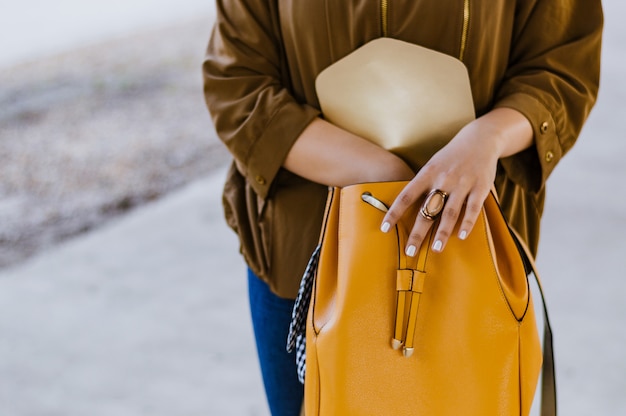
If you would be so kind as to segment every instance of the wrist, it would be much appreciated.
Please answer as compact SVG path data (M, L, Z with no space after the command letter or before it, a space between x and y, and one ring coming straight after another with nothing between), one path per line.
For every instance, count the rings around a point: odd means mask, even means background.
M405 161L398 156L392 153L388 153L390 157L389 158L389 163L385 164L385 169L381 176L385 177L380 181L392 181L411 180L415 175L415 173Z
M476 122L480 124L478 132L482 138L490 140L489 146L496 152L498 159L507 157L522 151L530 147L533 143L533 132L532 127L528 119L522 114L516 110L509 108L497 108L477 119Z
M411 180L415 175L411 168L398 156L385 150L381 149L381 152L373 159L361 164L360 179L356 182L381 182L396 181Z

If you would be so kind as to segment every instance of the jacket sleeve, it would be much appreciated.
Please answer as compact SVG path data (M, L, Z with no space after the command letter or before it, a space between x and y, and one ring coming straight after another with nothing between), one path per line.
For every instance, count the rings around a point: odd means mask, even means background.
M288 81L284 77L287 72L283 56L275 0L216 0L217 16L203 65L204 95L218 135L233 155L238 169L246 178L260 198L265 198L274 179L292 145L303 130L320 112L314 108L298 102L287 89Z
M531 192L538 192L559 160L573 145L596 99L599 85L601 36L603 23L603 16L600 0L536 0L518 2L508 68L502 84L497 92L495 107L507 107L516 109L526 116L533 126L535 146L501 161L508 176L516 183Z

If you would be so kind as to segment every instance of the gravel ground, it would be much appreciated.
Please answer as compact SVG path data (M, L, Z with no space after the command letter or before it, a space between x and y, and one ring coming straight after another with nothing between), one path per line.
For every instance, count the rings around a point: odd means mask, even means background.
M96 227L136 206L146 203L227 163L229 156L216 137L202 98L200 66L212 19L203 17L177 25L106 42L61 55L0 70L0 259L0 268L12 265L58 242Z

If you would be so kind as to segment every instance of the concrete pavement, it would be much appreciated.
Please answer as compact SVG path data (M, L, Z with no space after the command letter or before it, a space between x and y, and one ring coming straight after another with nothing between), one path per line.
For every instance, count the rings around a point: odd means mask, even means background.
M245 291L245 268L237 253L236 239L222 221L220 195L224 175L222 171L151 205L145 206L93 233L78 238L36 258L21 267L3 271L0 275L0 416L100 416L177 415L256 416L267 415L253 344Z

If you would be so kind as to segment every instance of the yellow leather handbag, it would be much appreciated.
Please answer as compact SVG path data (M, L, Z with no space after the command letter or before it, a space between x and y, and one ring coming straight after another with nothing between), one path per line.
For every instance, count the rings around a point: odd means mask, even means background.
M474 229L464 242L452 237L442 253L431 252L432 241L427 241L414 258L405 256L403 248L417 211L408 213L388 234L379 230L385 210L408 182L360 184L330 191L321 241L321 248L306 325L305 415L310 416L384 416L388 415L453 416L501 416L529 414L542 364L542 355L532 298L527 277L532 262L510 230L493 195L489 196ZM545 353L542 416L556 415L556 404L550 330L546 315Z

